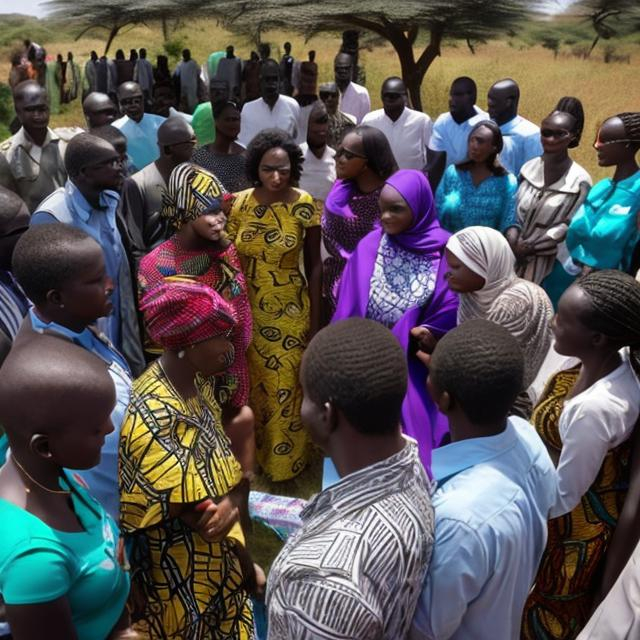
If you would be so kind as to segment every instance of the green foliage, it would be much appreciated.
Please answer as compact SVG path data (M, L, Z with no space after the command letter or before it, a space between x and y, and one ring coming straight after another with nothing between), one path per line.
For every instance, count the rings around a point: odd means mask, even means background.
M34 17L16 14L0 15L0 48L18 46L22 46L23 40L27 37L43 46L50 42L62 39L68 31L66 25L48 20L41 20Z
M165 41L163 45L164 50L169 58L174 62L181 58L181 54L183 50L186 46L184 39L181 37L174 37L173 39Z
M9 125L15 114L13 106L12 94L9 86L3 83L0 83L0 142L10 137Z

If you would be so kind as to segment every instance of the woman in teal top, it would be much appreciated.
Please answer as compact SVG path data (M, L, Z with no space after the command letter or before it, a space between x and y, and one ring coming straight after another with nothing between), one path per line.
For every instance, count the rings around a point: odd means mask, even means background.
M468 142L468 161L457 165L449 165L436 191L436 206L441 226L453 233L470 226L487 226L504 233L510 228L517 226L516 205L517 180L514 175L509 173L499 163L498 156L503 146L503 137L496 123L486 120L476 124L470 132Z
M105 438L113 429L109 416L115 404L114 387L104 362L77 345L48 335L33 337L20 333L2 368L0 379L0 421L9 437L10 453L0 473L0 589L14 640L109 640L138 637L129 630L125 604L129 590L129 578L120 566L118 550L118 528L102 508L63 468L86 469L97 464Z
M640 147L640 113L623 113L606 120L599 130L594 146L597 152L600 167L616 166L614 176L601 181L592 187L585 201L572 220L567 233L566 242L573 262L584 271L614 268L628 271L634 249L640 239L638 220L640 212L640 168L636 161L636 155Z

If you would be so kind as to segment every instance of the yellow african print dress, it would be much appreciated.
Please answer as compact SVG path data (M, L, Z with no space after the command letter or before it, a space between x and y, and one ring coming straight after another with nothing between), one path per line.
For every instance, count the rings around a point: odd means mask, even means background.
M253 637L253 619L250 601L242 586L243 576L236 549L245 542L238 523L223 541L210 544L178 518L170 515L170 505L188 504L226 495L241 480L241 467L231 452L230 443L221 426L220 409L214 398L212 383L200 377L196 378L197 395L185 401L174 388L157 360L135 381L120 440L121 525L132 565L132 600L134 619L142 620L142 628L151 639L216 640L228 639L247 640Z
M300 269L300 261L306 228L320 225L320 214L313 198L304 191L298 191L300 197L293 203L258 204L252 188L238 193L226 229L241 256L253 314L253 337L247 353L251 384L249 403L255 414L257 460L263 470L275 481L290 479L304 469L308 462L311 450L309 437L303 427L300 416L302 393L299 383L299 369L310 325L310 305L307 283Z
M630 439L606 453L600 472L579 504L569 513L549 520L547 544L540 563L534 587L530 593L524 609L521 638L525 640L571 640L577 637L590 616L606 553L628 490L629 472ZM559 422L565 400L578 379L580 365L556 374L550 380L531 418L540 437L547 446L560 452L563 447L559 431Z

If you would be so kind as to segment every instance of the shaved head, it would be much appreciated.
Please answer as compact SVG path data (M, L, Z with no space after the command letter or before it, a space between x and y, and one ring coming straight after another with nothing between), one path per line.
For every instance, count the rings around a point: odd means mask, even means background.
M497 124L501 125L511 120L517 115L518 105L520 94L519 85L513 80L509 78L495 82L489 90L487 99L489 115Z
M115 404L115 389L106 365L101 359L76 344L58 337L38 334L19 336L0 370L0 421L7 433L12 445L19 443L26 444L34 433L47 434L52 440L66 430L81 430L108 418Z
M194 131L190 124L183 118L179 116L175 116L167 119L158 129L157 135L158 137L158 144L162 146L178 144L192 140L195 135Z
M16 85L13 92L14 102L17 108L26 101L30 101L36 96L43 97L46 101L46 91L39 83L34 80L27 80Z
M110 124L116 119L117 114L117 110L116 106L106 93L95 92L91 92L85 99L83 103L83 110L89 129L93 129L102 126Z
M13 91L15 111L18 118L21 124L27 132L38 145L42 145L46 136L49 122L49 108L47 100L47 92L35 81L30 80L17 84Z

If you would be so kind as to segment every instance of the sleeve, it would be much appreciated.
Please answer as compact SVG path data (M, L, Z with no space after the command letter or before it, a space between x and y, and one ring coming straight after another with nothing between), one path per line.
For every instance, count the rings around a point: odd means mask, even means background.
M564 411L560 419L560 427L562 439L562 448L557 468L558 490L556 502L550 513L551 518L558 517L572 511L579 503L599 473L606 455L614 443L615 434L624 432L628 408L622 405L623 401L610 397L602 398L590 392L583 401ZM597 393L601 394L603 390L599 389Z
M486 546L475 530L460 521L442 517L436 524L435 543L434 552L418 603L414 617L410 638L430 640L445 640L453 636L460 625L469 605L477 598L491 574L491 570Z
M19 195L18 189L12 174L10 168L9 164L4 154L0 151L0 185L13 192Z
M452 190L456 170L454 165L450 165L445 171L436 191L435 204L437 213L441 224L445 216L447 205L447 197Z
M430 148L430 142L433 132L433 122L427 114L424 124L424 130L423 134L424 138L424 144L425 148Z
M505 178L505 182L504 199L503 203L502 218L499 231L504 232L511 227L519 227L517 216L517 201L516 196L518 188L517 178L513 174L509 173Z
M45 224L57 223L58 221L53 215L47 212L43 211L37 211L32 214L30 221L30 226Z
M437 151L446 152L446 148L442 134L441 129L442 125L437 119L432 128L431 135L429 143L429 148L433 151Z
M51 601L63 596L69 591L72 580L69 570L67 559L62 552L53 547L36 545L15 554L2 568L0 575L0 591L6 604L13 605L37 604Z
M235 243L236 238L239 230L241 215L242 203L244 200L244 195L240 195L233 203L225 229L230 241Z
M298 210L300 220L304 228L316 227L321 224L321 215L322 209L320 203L309 194L305 194L305 196L300 200L300 204L304 206Z

